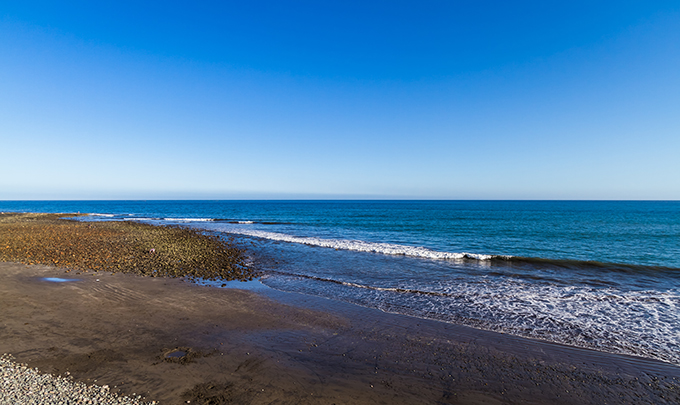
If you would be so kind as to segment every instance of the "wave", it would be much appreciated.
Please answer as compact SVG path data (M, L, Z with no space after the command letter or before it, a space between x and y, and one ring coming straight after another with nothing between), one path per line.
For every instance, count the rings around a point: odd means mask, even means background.
M253 224L262 225L290 225L294 224L290 222L272 221L260 221L236 219L222 218L189 217L166 217L162 218L158 217L136 217L135 214L118 214L90 213L87 215L106 218L119 219L133 221L157 221L180 222L185 222L189 223L194 222L214 222L234 224L247 225Z
M214 218L213 221L217 222L233 224L247 224L270 225L291 225L294 224L290 222L272 221L266 221L244 220L224 218Z
M162 219L166 221L183 222L211 222L215 220L212 218L164 218Z
M229 229L224 231L229 233L261 238L278 241L302 244L312 246L331 248L339 250L349 250L353 251L377 253L389 255L406 256L416 257L429 259L450 260L457 260L468 259L481 261L485 261L493 259L507 259L512 256L489 255L470 253L441 252L422 247L411 246L377 242L370 242L358 240L330 239L326 239L315 237L302 237L279 233L254 230L240 229Z
M460 298L470 294L468 290L462 290L458 292L434 291L413 288L401 287L383 287L338 280L329 278L305 274L294 273L277 270L267 270L266 274L308 279L323 282L337 284L345 286L375 291L392 292L403 294L410 294L439 297ZM680 297L680 291L670 290L664 292L654 291L641 291L627 292L623 293L614 289L599 290L599 293L591 293L589 298L584 301L623 301L627 303L631 303L652 302L656 303L661 302L668 304L664 298L673 295L677 301ZM551 288L558 289L562 288L565 292L559 299L570 299L578 295L574 291L577 289L583 289L589 287L564 287L552 286ZM481 286L486 283L480 283Z
M292 277L303 278L316 281L332 283L352 287L376 291L380 291L402 293L448 297L453 297L461 294L452 294L443 292L425 291L415 289L391 287L381 287L343 281L310 275L292 273L273 270L268 270L266 274L274 274Z

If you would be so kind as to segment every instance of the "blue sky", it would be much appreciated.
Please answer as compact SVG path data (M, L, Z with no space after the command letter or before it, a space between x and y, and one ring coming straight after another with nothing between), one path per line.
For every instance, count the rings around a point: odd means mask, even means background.
M677 1L639 2L376 1L166 2L51 2L9 1L0 3L0 199L331 198L558 199L680 199L680 5Z

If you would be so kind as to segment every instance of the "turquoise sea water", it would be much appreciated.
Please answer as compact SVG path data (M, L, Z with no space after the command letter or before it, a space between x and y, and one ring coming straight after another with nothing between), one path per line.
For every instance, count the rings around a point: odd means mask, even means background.
M261 283L276 289L315 295L383 310L611 352L637 355L680 364L680 202L530 201L65 201L31 202L0 202L0 211L65 212L91 213L87 220L131 220L196 227L231 238L248 249L251 265L262 273Z

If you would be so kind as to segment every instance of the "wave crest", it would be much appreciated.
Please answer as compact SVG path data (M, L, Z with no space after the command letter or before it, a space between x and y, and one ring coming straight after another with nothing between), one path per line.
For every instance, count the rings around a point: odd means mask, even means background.
M377 242L370 242L358 240L330 239L326 239L315 237L303 237L279 233L254 230L238 229L225 229L226 232L278 241L302 244L312 246L331 248L341 250L376 253L391 255L416 257L429 259L448 260L457 260L468 259L484 261L494 259L508 259L512 256L489 255L461 252L441 252L422 247L411 246Z

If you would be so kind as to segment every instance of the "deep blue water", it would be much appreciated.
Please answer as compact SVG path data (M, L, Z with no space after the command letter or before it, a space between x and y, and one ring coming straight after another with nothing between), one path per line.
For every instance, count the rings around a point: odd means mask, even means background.
M276 289L315 295L398 313L435 319L605 351L638 355L680 364L680 202L600 201L65 201L31 202L0 202L0 211L65 212L93 213L88 220L136 220L189 226L237 237L237 242L248 249L252 266L262 272L261 282Z

